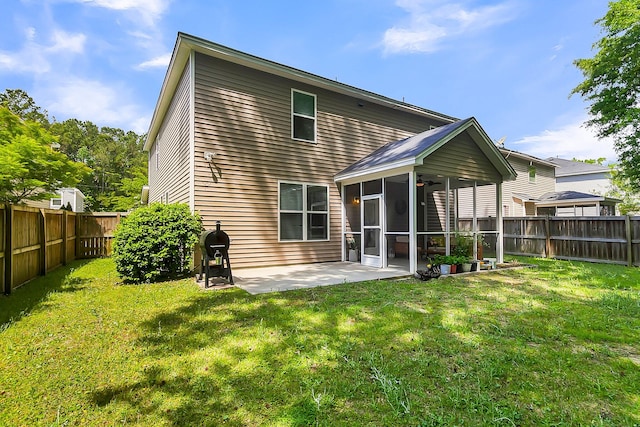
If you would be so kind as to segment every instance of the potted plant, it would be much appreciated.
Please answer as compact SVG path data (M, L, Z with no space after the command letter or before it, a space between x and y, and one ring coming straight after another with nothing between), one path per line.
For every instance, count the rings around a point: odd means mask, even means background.
M452 273L451 269L452 265L457 265L458 258L453 255L435 255L432 262L436 265L440 265L441 274L444 275Z
M461 271L464 272L470 272L472 268L471 258L466 256L462 263L461 267Z
M349 236L351 237L347 237L347 243L349 251L348 254L348 260L351 262L358 262L358 253L357 246L354 236Z

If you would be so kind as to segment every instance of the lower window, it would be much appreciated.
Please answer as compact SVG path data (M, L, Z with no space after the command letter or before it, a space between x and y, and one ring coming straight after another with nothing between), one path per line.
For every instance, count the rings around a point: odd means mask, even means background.
M328 186L309 184L280 182L279 187L279 236L281 241L308 241L329 240Z

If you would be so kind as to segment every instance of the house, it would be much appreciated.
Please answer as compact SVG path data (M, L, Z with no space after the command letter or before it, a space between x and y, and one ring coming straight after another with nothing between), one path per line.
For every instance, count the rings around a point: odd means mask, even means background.
M616 215L616 206L621 200L589 193L583 193L578 191L567 190L543 194L535 201L536 207L536 215L563 216L611 216Z
M50 199L49 204L49 209L59 209L63 207L70 206L73 212L84 212L84 204L85 196L79 189L75 188L63 188L58 190L58 197L54 197Z
M351 259L377 268L396 264L414 273L433 235L441 237L448 252L456 230L453 218L456 189L492 186L499 195L504 181L514 179L516 174L474 117L463 120L406 103L216 44L184 33L179 33L151 122L144 148L149 154L149 182L142 195L151 202L184 202L201 215L205 228L212 229L218 219L231 239L230 260L235 267L254 267L348 260L350 250L358 254ZM491 231L497 242L501 242L501 224ZM501 258L501 243L496 244L496 258Z
M74 212L84 212L84 204L85 196L78 188L62 188L57 190L55 196L49 199L36 201L28 200L23 202L28 206L40 209L60 209L69 205Z
M501 207L503 216L521 216L536 215L536 197L555 191L555 178L554 174L555 164L521 152L500 147L500 152L517 173L516 179L503 184ZM479 194L477 215L481 217L496 217L495 191L490 187L482 189ZM473 216L471 206L467 204L462 207L459 212L459 217L463 218ZM467 190L460 193L460 197L467 200L471 198L471 193Z
M499 149L517 173L517 179L503 184L502 215L508 217L545 215L558 216L588 216L615 215L616 205L620 200L603 196L596 190L610 187L610 171L608 167L554 158L544 160L528 154L504 148ZM495 198L495 194L489 186L480 192L477 213L481 217L495 217L495 204L491 201ZM470 217L472 213L468 204L458 212L460 218ZM459 196L468 200L470 196L467 191Z
M556 191L578 191L578 192L604 195L612 189L612 169L608 166L597 164L591 164L583 162L552 157L546 160L556 165L555 173L556 179Z

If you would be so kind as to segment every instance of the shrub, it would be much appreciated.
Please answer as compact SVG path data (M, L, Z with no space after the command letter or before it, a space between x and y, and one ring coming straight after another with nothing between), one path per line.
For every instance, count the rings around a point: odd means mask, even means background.
M182 276L191 271L193 248L198 241L202 227L200 217L196 214L191 213L188 206L184 204L168 204L154 203L148 206L139 208L123 219L115 231L113 253L117 272L126 281L135 283L155 281Z

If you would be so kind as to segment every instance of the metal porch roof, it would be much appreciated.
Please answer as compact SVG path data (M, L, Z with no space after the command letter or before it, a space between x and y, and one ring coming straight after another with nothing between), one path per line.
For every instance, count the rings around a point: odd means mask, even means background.
M497 148L482 129L474 117L469 118L435 128L401 140L390 142L349 166L334 177L335 182L376 171L377 172L393 169L399 167L419 164L429 155L461 133L472 127L478 131L480 141L474 141L479 145L484 145L483 150L490 158L491 162L506 180L515 179L516 173L510 164L506 161Z

